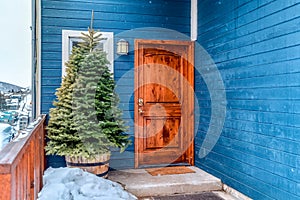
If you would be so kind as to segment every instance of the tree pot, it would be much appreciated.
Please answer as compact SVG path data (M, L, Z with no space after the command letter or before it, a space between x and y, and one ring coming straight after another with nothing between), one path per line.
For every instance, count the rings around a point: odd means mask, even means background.
M74 167L82 169L85 171L92 173L100 177L107 178L108 176L109 167L110 153L104 153L106 154L102 154L94 156L91 158L75 157L65 156L67 167Z

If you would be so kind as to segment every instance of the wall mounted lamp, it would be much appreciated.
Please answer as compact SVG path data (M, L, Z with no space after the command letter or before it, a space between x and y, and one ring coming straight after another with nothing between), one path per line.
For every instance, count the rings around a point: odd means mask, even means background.
M123 39L120 39L117 43L117 54L122 55L127 55L128 53L128 47L129 45L127 41Z

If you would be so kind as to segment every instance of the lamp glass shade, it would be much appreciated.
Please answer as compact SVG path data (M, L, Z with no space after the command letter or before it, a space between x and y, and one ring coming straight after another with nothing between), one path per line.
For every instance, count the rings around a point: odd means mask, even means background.
M118 41L117 44L117 54L122 55L127 55L128 53L128 42L126 40L122 39Z

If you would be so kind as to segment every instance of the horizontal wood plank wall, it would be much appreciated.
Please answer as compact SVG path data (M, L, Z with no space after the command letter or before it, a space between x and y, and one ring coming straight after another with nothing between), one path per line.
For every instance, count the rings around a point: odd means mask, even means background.
M221 178L224 183L255 199L300 199L300 189L299 185L300 175L300 69L300 0L263 0L259 1L245 0L234 0L230 1L218 0L199 0L198 5L198 41L212 57L220 72L224 82L227 99L227 108L226 119L221 137L213 150L204 159L196 158L196 165ZM198 131L196 142L196 155L200 148L209 126L211 111L210 94L204 81L198 73L195 85L200 106L200 127Z
M94 10L95 14L94 28L101 31L114 32L115 38L114 48L116 51L116 42L125 35L118 37L118 34L122 35L122 31L127 31L138 28L150 27L165 28L164 32L156 31L147 32L142 30L136 31L128 37L126 34L123 39L129 40L129 55L117 57L115 53L114 74L116 82L125 74L134 67L134 55L133 48L135 38L187 40L190 33L190 0L116 0L67 0L63 1L57 0L42 0L42 63L41 82L42 86L41 113L48 114L55 96L55 91L61 84L62 34L62 29L73 30L86 30L90 24L91 10ZM127 121L133 121L133 109L134 77L132 72L132 76L127 76L128 81L123 85L119 85L117 91L120 96L120 106L125 112L124 119ZM114 168L132 168L134 165L134 149L132 144L124 154L113 153L111 160L111 166ZM50 156L48 159L49 166L57 167L65 165L63 158ZM133 138L134 131L132 123L129 123L130 128L128 132ZM181 37L172 32L177 31L181 33ZM128 97L131 97L129 102L127 101Z
M39 193L42 188L43 181L43 175L45 167L44 139L45 137L45 116L43 116L39 122L33 130L25 137L17 141L13 141L8 144L1 150L0 155L0 200L17 200L21 199L32 200L37 199Z

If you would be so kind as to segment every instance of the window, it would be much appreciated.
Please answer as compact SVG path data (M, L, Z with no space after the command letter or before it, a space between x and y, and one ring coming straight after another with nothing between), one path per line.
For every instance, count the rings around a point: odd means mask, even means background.
M81 41L80 37L82 36L81 33L87 33L87 31L79 31L67 30L63 30L62 33L62 76L64 76L66 72L65 68L66 68L65 64L68 60L71 53L72 47L77 44ZM99 32L103 35L101 37L107 39L101 41L97 47L98 48L103 49L107 54L107 59L109 60L110 64L110 69L113 74L113 71L113 44L113 32Z

